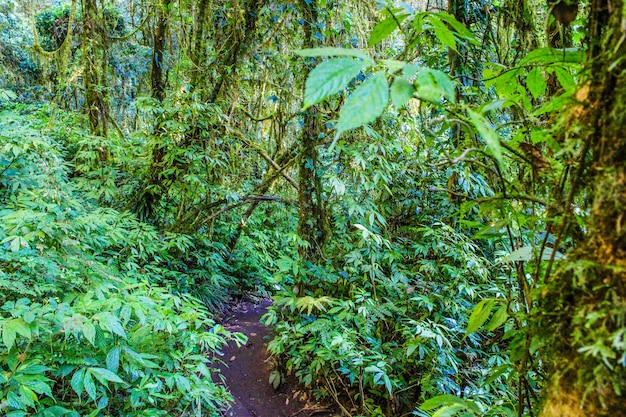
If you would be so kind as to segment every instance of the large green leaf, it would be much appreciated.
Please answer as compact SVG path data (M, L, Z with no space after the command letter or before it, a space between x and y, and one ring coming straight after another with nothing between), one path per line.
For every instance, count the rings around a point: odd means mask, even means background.
M11 349L15 342L17 334L29 339L31 338L31 330L27 326L25 322L21 319L11 319L13 320L8 320L3 323L1 323L2 327L2 338L3 342L7 348L7 351Z
M390 91L391 99L393 104L396 109L400 109L402 107L412 98L415 91L414 85L406 79L402 77L396 77L394 81L391 86Z
M371 32L370 37L368 44L371 47L377 44L387 37L397 28L399 24L409 16L408 14L400 14L402 15L393 16L383 20L378 23Z
M565 91L569 91L573 90L576 86L576 82L574 78L571 73L567 69L556 67L554 71L561 85Z
M189 381L185 376L178 374L177 373L174 377L177 389L183 394L187 393L192 390L191 389L191 385Z
M469 318L467 327L466 332L466 336L473 332L477 331L487 320L492 312L492 308L494 304L494 300L490 299L481 300L477 305L472 308L472 312Z
M496 310L493 316L490 321L485 328L488 331L493 331L501 326L508 320L509 316L507 306L505 303Z
M389 59L382 59L378 61L385 66L388 70L390 74L393 74L399 71L404 69L408 64L406 62L402 61L395 60Z
M449 14L445 12L436 13L437 18L449 24L456 32L457 36L466 40L475 45L480 45L480 44L472 32L463 24L457 20L454 16Z
M443 407L435 412L432 417L466 417L458 413L465 410L466 410L466 406L459 404L454 404Z
M0 89L0 101L6 100L9 101L16 100L17 98L17 94L14 92L10 90Z
M504 257L503 261L507 262L511 262L528 261L532 259L532 246L524 246L513 251Z
M455 102L455 83L448 75L441 71L421 66L415 75L415 82L417 95L422 99L434 102L440 102L442 97L451 102Z
M559 49L551 48L538 48L528 53L520 62L518 66L522 66L530 64L551 64L557 62L561 64L569 63L572 64L580 64L582 61L583 55L581 50L576 48Z
M84 390L84 369L81 368L76 371L73 375L70 382L71 386L76 393L79 397L81 396Z
M126 337L126 335L122 325L118 318L112 314L108 312L104 312L95 315L93 319L98 321L101 328L124 338Z
M380 71L375 73L361 85L357 87L347 100L341 110L339 120L337 124L337 132L340 134L346 131L360 127L377 119L382 113L388 104L389 98L389 90L387 80L384 71Z
M354 79L362 70L371 65L366 61L349 58L336 58L321 63L313 69L307 78L305 87L304 108L309 107L336 93L346 88L350 81Z
M526 78L526 84L534 99L536 99L540 96L544 94L547 88L547 83L543 76L539 67L534 67L528 74Z
M558 96L554 97L538 108L531 113L532 116L539 116L547 113L557 111L555 112L561 111L574 103L576 99L575 99L573 95L573 91L568 91L568 92Z
M438 396L431 398L425 401L419 408L426 411L432 410L438 407L446 405L455 404L466 406L466 404L463 400L458 397L454 395L448 394L443 394Z
M456 40L454 34L445 24L445 23L438 19L436 15L431 15L429 20L432 26L435 35L440 42L444 45L456 51L457 51Z
M533 246L524 246L513 251L504 257L502 261L509 262L529 261L533 259L536 259L538 255L537 250L533 251ZM544 247L543 250L541 260L546 261L551 259L553 252L553 248L549 247ZM554 256L555 260L560 260L565 259L565 255L561 252L557 251Z
M11 349L15 341L17 335L15 329L8 326L7 327L7 323L4 323L2 333L2 338L3 342L7 348L7 351Z
M496 131L489 125L487 120L480 114L469 109L468 108L468 113L470 120L486 143L488 148L499 164L502 165L503 159L502 151L499 137Z
M113 372L117 372L119 368L120 358L120 348L116 346L111 349L108 353L106 357L106 363L107 369L108 369Z
M84 383L84 388L88 395L95 401L96 401L97 397L97 392L95 384L91 373L87 372L86 372L84 376L83 385Z
M46 395L49 397L53 398L53 394L50 385L48 385L47 380L48 379L44 380L42 376L41 379L34 379L28 382L28 387L32 389L35 393L40 394Z
M100 381L105 386L107 381L124 384L126 383L116 374L112 372L107 369L98 367L92 367L88 369L89 374L90 373Z
M93 345L95 346L96 329L95 328L94 324L89 320L88 320L83 324L82 328L83 334L86 339Z

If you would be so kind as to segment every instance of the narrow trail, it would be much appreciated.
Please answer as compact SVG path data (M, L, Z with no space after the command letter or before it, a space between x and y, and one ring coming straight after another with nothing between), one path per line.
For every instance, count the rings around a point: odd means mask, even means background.
M302 400L302 393L297 386L294 381L288 381L275 390L269 382L270 370L270 365L267 361L268 355L265 347L269 336L269 329L260 323L260 318L271 304L270 300L263 300L258 303L243 302L237 305L225 318L224 325L228 330L244 333L248 338L248 343L238 348L233 341L223 350L224 354L223 359L227 366L222 366L222 373L226 378L228 388L235 400L231 408L224 413L226 417L329 417L337 415L329 411L328 407L309 404Z

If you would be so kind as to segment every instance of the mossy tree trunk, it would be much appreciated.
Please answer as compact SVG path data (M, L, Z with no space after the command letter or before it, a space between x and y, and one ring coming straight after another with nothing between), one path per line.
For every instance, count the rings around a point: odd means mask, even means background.
M200 0L188 10L193 19L191 32L185 52L193 65L189 77L189 86L196 99L204 103L215 103L226 90L230 83L235 84L237 69L242 60L241 53L246 50L254 38L259 12L266 2L262 0L248 0L239 4L233 12L238 18L224 28L228 36L209 31L210 23L208 18L216 5L206 0ZM155 139L147 180L137 193L131 205L145 221L155 221L157 207L166 194L166 187L180 181L189 168L189 161L179 156L173 158L167 153L174 152L181 154L181 150L200 145L208 139L207 130L221 130L221 126L206 126L193 121L187 132L174 145L163 128L163 120L155 120ZM162 102L166 99L167 74L164 68L166 44L169 31L169 21L172 17L171 8L178 4L170 0L161 0L154 33L152 69L151 76L152 96ZM217 78L211 80L207 55L207 50L210 39L218 45L218 56L212 60L217 67ZM188 208L184 199L179 202L179 213L187 212Z
M320 116L317 106L312 106L303 113L303 128L300 138L300 151L298 164L299 180L298 192L299 210L298 234L302 241L307 242L308 246L300 246L299 251L301 259L316 264L322 259L324 245L328 237L328 229L325 208L322 198L322 187L318 156L318 136L320 132L319 122ZM316 46L314 25L318 23L318 13L316 3L303 0L299 4L305 22L304 27L305 36L303 48L311 48ZM309 74L305 71L304 78Z
M155 142L152 148L152 153L146 184L139 189L132 203L133 209L143 221L154 220L155 207L164 192L163 182L167 179L163 174L165 167L164 159L167 152L167 132L163 124L163 113L159 113L155 118L154 125L154 132ZM168 34L169 11L172 0L163 0L158 6L156 24L153 34L153 45L150 75L151 96L162 104L166 98L167 70L165 62L166 41Z
M194 71L191 77L191 86L195 90L203 86L203 82L206 78L205 70L207 59L206 35L205 30L207 22L207 11L209 4L209 0L199 0L193 12L195 17L194 21L193 30L190 41L190 56L194 67Z
M165 61L164 56L168 27L169 11L171 0L164 0L158 9L158 18L156 28L153 39L153 49L151 69L151 85L152 97L162 102L166 96L165 87L166 87Z
M544 352L543 360L550 377L541 416L545 417L578 416L622 416L626 406L626 383L624 334L626 334L626 138L624 134L626 119L626 32L624 16L625 0L592 0L588 23L588 43L589 47L587 80L582 84L578 96L587 99L572 111L570 134L579 136L583 151L579 181L590 184L591 192L587 232L583 241L557 270L553 278L544 284L536 325L541 335Z
M85 110L88 120L90 131L95 136L108 137L108 105L106 97L106 86L102 83L106 76L106 49L107 45L103 44L104 36L104 23L98 15L97 0L83 0L82 5L83 22L82 31L82 43L84 64L83 69L83 80L85 92ZM108 156L105 152L101 151L101 159L106 160Z

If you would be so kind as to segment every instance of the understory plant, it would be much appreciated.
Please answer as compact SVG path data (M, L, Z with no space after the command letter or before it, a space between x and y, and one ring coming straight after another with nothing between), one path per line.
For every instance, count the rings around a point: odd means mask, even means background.
M32 108L11 108L0 112L0 278L0 412L8 417L31 416L124 416L195 415L216 416L233 399L221 384L216 364L220 350L229 340L245 343L245 336L227 331L213 320L210 312L197 298L177 290L175 282L186 274L166 267L168 254L189 247L189 242L180 235L159 235L153 227L139 222L131 214L100 206L80 192L70 177L71 170L62 143L47 136Z
M516 397L507 382L515 376L501 341L491 331L513 326L509 315L518 307L508 303L512 286L505 267L493 254L499 244L471 238L461 230L448 214L458 209L454 198L444 193L426 196L421 190L445 186L450 172L430 172L419 163L411 164L405 160L420 160L399 143L373 138L369 144L341 144L340 169L326 171L325 178L338 195L328 198L335 234L330 244L325 264L317 265L286 255L277 261L278 271L274 279L284 288L274 296L274 306L264 318L266 324L274 324L275 337L267 347L278 363L272 381L278 384L285 374L296 375L303 384L314 388L318 395L334 400L348 415L393 416L415 411L415 405L435 396L449 394L462 396L483 415L514 415ZM487 331L475 332L473 311L484 300L491 300ZM488 196L492 190L483 182L460 171L461 184L472 194ZM490 370L498 367L502 370L491 378ZM346 188L345 183L359 183L358 187ZM491 316L491 308L500 312Z

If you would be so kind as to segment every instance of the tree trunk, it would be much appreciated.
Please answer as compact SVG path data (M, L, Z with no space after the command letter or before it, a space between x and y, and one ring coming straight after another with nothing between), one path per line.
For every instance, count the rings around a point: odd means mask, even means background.
M623 132L626 125L626 32L623 18L624 0L593 0L588 21L588 75L579 92L580 99L587 95L586 105L580 105L571 112L572 134L579 134L585 150L582 161L587 165L579 170L592 187L586 237L579 247L569 254L568 259L556 272L553 280L544 284L540 308L541 313L535 322L544 346L543 360L550 377L541 416L545 417L568 416L614 416L623 415L626 403L625 391L626 383L624 334L626 310L626 138Z
M97 136L106 137L108 133L107 125L108 111L108 106L106 100L106 91L101 82L101 77L105 77L106 65L106 54L99 55L108 46L101 44L103 39L102 32L105 27L98 27L98 14L96 0L83 0L83 27L82 40L84 67L83 68L83 79L85 91L85 111L88 118L89 126L91 134ZM109 157L105 151L101 151L100 159L105 160ZM102 67L98 68L98 63L101 63ZM101 22L103 26L105 22Z
M152 158L149 169L147 183L137 193L132 203L133 209L143 221L154 220L155 208L163 193L164 171L164 159L167 152L166 145L163 140L167 133L163 125L163 117L161 113L155 117L154 131L155 143L152 149ZM151 84L151 96L162 104L166 97L166 77L164 56L168 29L169 9L172 0L163 0L158 10L156 27L153 36L153 49L150 78Z
M206 75L204 71L207 59L206 53L205 30L207 15L208 0L200 0L197 5L197 10L195 13L195 24L190 41L191 48L190 55L194 71L191 77L191 85L194 89L198 89L203 83L204 79L206 83Z
M164 72L164 61L165 43L168 25L168 11L171 1L172 0L163 0L161 7L159 7L157 27L154 34L153 45L153 50L151 70L151 82L152 96L161 102L166 98L165 89L166 82Z
M322 191L321 176L319 172L318 153L317 147L319 130L318 123L319 116L317 107L313 106L305 111L304 116L302 133L300 138L299 173L299 187L298 191L299 209L299 215L298 234L302 241L308 242L308 247L300 246L299 251L301 259L316 264L322 259L324 245L328 237L328 229L325 209L322 199ZM309 2L302 0L300 5L305 23L304 27L305 35L304 48L311 48L315 46L315 30L311 27L318 22L318 15L315 2ZM304 78L309 74L305 71Z

